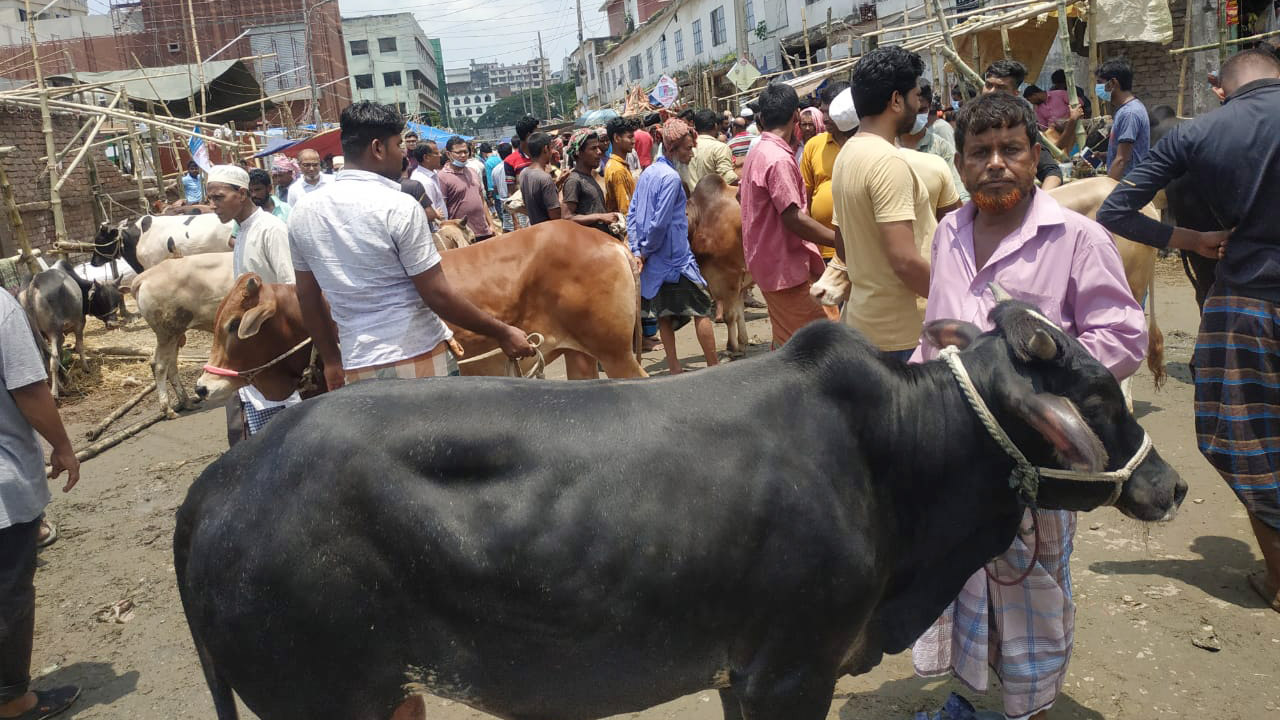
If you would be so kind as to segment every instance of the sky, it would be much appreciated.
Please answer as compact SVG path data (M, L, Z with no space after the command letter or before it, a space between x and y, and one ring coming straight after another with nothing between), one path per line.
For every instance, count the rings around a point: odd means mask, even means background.
M431 3L420 0L337 0L343 17L412 11L428 36L441 38L444 66L448 68L466 67L471 60L515 63L529 60L537 56L537 33L541 30L544 53L550 62L551 73L562 69L564 59L576 46L577 30L575 0L437 0ZM599 10L604 0L581 0L585 37L607 35L606 15ZM108 0L89 0L92 13L106 13Z

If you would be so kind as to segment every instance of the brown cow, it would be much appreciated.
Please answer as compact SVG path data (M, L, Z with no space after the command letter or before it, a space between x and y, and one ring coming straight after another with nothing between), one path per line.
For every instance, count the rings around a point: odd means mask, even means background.
M442 254L442 267L453 288L481 309L525 331L539 333L545 338L540 350L548 363L564 355L570 379L596 378L595 360L600 362L609 378L646 377L631 350L636 319L636 279L629 251L612 237L569 221L549 221ZM269 291L250 292L250 274L240 279L219 308L210 365L240 372L261 366L305 340L293 285L265 286ZM508 360L500 354L470 364L466 361L498 347L494 341L450 325L465 353L460 363L463 375L504 375L508 370ZM263 371L253 382L268 398L284 398L300 379L305 360L298 358L276 365L281 373ZM247 380L206 372L197 381L197 394L215 403ZM245 317L259 327L246 336ZM233 323L239 329L235 338L227 337ZM282 314L286 317L267 323L267 319Z
M720 311L728 330L727 348L730 355L743 355L748 341L744 304L742 292L752 282L746 267L742 240L741 211L735 188L728 186L718 174L709 174L700 180L687 204L690 246L710 292Z

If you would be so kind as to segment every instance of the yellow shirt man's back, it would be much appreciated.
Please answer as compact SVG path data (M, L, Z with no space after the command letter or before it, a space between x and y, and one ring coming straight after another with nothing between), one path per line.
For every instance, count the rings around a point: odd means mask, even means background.
M852 292L844 310L844 322L864 333L882 351L912 350L917 344L922 328L924 313L915 293L905 286L893 270L884 251L879 227L880 223L912 221L916 248L924 258L928 258L928 247L937 224L928 189L913 171L896 146L873 134L860 133L847 141L837 156L833 172L833 223L839 228L844 242Z
M634 192L636 183L635 178L625 160L615 154L611 154L605 168L604 178L606 189L605 209L610 212L618 212L624 215L628 214L631 197Z

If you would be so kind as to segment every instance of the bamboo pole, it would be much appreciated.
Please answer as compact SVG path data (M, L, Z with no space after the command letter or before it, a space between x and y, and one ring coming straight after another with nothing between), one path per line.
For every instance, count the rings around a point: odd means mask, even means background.
M153 167L157 189L157 199L163 201L164 197L163 178L164 173L159 142L159 130L155 124L156 116L154 104L150 99L147 103L149 117L148 130Z
M1096 31L1096 0L1090 0L1088 11L1087 28L1089 43L1088 69L1090 82L1088 83L1093 108L1097 109L1098 115L1102 116L1095 80L1099 62L1100 52L1098 45ZM1188 4L1192 0L1187 0Z
M138 192L138 201L141 213L144 215L148 214L150 209L147 202L145 191L142 168L141 149L137 134L136 122L129 120L128 143L132 158L132 168ZM127 92L124 97L127 107L129 103Z
M95 457L110 448L137 434L148 427L164 419L166 414L164 410L160 410L127 428L117 433L102 439L75 453L77 460L82 462ZM46 474L49 474L50 468L46 466Z
M112 109L60 100L49 100L48 105L61 109L74 110L90 113L103 114L115 119L127 121L134 119L136 115L131 112ZM166 122L157 122L158 126L170 131L188 136L197 137L218 144L226 146L235 146L234 142L213 138L208 135L202 135L174 124ZM30 106L37 105L34 101L26 99L10 99L9 101L17 104ZM197 124L216 129L221 126L212 124L198 123ZM48 156L53 157L55 152L49 151ZM186 122L183 120L175 119L176 122Z
M1190 53L1183 52L1180 62L1179 82L1175 113L1179 117L1183 117L1185 95L1186 91ZM1184 16L1183 51L1189 48L1191 40L1192 19L1191 14L1191 0L1186 0Z
M1227 55L1227 38L1228 32L1226 6L1223 0L1218 0L1218 10L1219 40L1217 45L1219 52L1219 61L1220 65L1225 62Z
M1071 99L1073 107L1080 107L1081 103L1074 77L1074 64L1071 60L1072 55L1068 28L1067 7L1067 0L1058 0L1058 37L1060 48L1064 58L1064 70L1068 95ZM1082 150L1086 147L1087 139L1083 122L1075 122L1076 143Z
M1229 46L1237 45L1273 36L1280 35L1280 30L1275 30L1230 40L1222 42L1182 48L1170 51L1169 54L1172 56L1218 48L1222 45Z
M154 381L138 394L111 413L93 428L85 433L86 440L94 440L114 422L125 415L135 407L152 392L157 388ZM138 359L147 359L145 356Z
M92 123L93 127L80 150L68 165L55 184L55 189L60 190L67 180L78 166L88 152L94 139L98 133L107 116L101 115L94 120L86 124L86 126ZM121 97L118 92L117 98Z
M812 63L812 56L810 48L810 44L807 21L806 5L801 5L802 34L803 38L805 53L805 63Z
M923 27L937 22L930 12L928 4L909 9L913 12L919 9L926 10L926 19L918 22L903 26L894 26L881 28L861 35L862 38L875 37L884 34ZM1023 7L1042 3L1045 0L1020 0L1013 2L990 6L982 8L985 12ZM949 21L973 19L985 17L972 12L967 13L957 13L945 16Z
M285 96L308 90L311 86L306 86L301 88L295 88L262 98L257 99L226 108L220 108L210 113L195 116L191 119L202 119L207 117L245 108L250 106L262 104L266 101L272 102Z
M200 86L200 113L207 113L207 94L204 71L196 30L196 26L195 17L192 4L192 0L187 0L187 11L192 45L198 72L198 78Z
M1003 58L1008 59L1012 57L1011 44L1007 26L1001 26L1000 32L1002 47Z
M0 194L7 209L14 236L18 244L20 252L19 259L27 264L28 268L33 275L41 270L30 245L29 237L19 211L14 191L5 169L3 159L15 148L9 146L0 148Z
M56 149L50 109L50 102L47 95L43 71L40 61L30 0L24 0L31 51L38 94L38 105L40 110L46 153L46 167L49 177L50 210L52 214L56 241L66 241L67 234L61 198L56 186L58 175L56 160Z

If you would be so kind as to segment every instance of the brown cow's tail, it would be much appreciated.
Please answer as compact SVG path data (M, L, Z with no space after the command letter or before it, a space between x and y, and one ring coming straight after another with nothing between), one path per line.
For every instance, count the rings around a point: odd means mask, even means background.
M1155 273L1153 272L1149 281L1147 297L1147 302L1150 309L1149 330L1149 339L1147 353L1147 365L1153 376L1154 385L1157 390L1162 388L1167 378L1165 367L1165 346L1163 333L1158 325L1156 305Z

